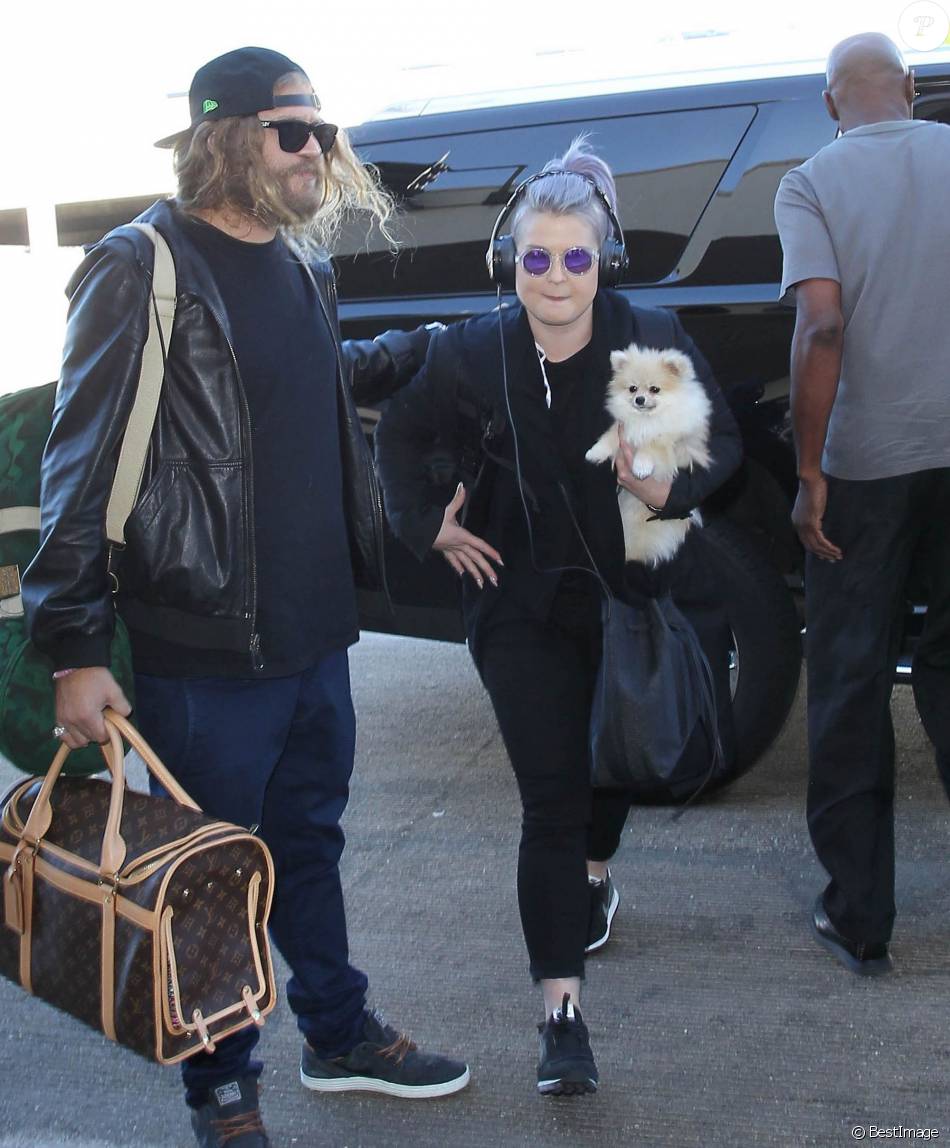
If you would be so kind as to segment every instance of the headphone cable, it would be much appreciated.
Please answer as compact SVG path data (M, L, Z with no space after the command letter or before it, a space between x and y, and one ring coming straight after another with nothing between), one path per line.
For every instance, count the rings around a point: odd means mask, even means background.
M522 476L518 435L511 405L502 319L502 285L497 285L497 310L502 369L502 379L509 424L513 442L516 479L527 531L531 563L534 570L541 575L571 572L582 572L596 578L609 602L613 595L595 562L585 537L577 521L567 492L560 481L558 485L566 504L569 515L593 569L574 565L547 568L539 566L535 555L533 532Z

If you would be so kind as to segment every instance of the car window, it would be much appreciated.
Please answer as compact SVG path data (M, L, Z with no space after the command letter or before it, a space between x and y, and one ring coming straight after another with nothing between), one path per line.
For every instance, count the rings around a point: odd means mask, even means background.
M950 82L945 80L935 82L931 84L918 83L918 89L920 93L914 104L914 118L950 124Z
M381 241L367 253L363 233L355 227L338 249L341 296L348 298L483 292L489 290L484 253L495 218L517 184L570 144L573 137L586 130L595 149L611 166L617 179L619 211L631 260L626 283L655 283L670 274L756 112L753 105L741 105L551 123L357 144L361 158L375 165L399 203L398 234L404 246L394 271Z

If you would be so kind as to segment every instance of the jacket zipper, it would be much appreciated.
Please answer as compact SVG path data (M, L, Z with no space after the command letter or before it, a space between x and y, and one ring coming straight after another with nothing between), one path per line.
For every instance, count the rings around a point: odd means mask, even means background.
M251 632L249 650L254 670L261 671L264 667L260 636L256 631L257 607L257 574L254 505L253 456L251 437L252 427L249 408L238 362L225 326L211 302L204 301L218 323L230 353L236 374L243 415L241 427L247 461L247 482L248 494L246 501L248 532L248 548L250 556L251 612L244 617L250 620Z

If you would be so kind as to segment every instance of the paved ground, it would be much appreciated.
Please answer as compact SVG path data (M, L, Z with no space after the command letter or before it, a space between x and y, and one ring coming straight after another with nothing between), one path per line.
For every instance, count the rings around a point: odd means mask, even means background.
M801 706L767 760L730 790L672 823L666 809L637 810L613 868L623 898L612 941L589 966L585 1006L603 1083L596 1098L544 1101L534 1093L536 997L527 980L513 885L518 819L516 796L490 710L463 648L368 635L353 653L353 674L361 731L345 868L354 958L372 976L374 1000L423 1044L466 1055L474 1082L459 1098L422 1102L309 1095L295 1082L299 1041L283 1002L265 1028L265 1111L275 1144L345 1148L562 1148L584 1146L846 1145L863 1129L931 1129L950 1142L949 814L907 689L894 693L899 749L898 877L900 918L893 948L899 971L889 979L865 983L849 975L810 941L805 917L821 879L801 821L804 787ZM0 981L0 1148L189 1145L190 1135L174 1069L159 1070Z

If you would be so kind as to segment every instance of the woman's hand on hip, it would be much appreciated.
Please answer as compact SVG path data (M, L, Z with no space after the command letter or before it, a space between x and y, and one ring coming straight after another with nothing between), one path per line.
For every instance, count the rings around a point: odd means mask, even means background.
M482 589L486 578L497 588L498 583L497 574L491 563L504 564L499 553L485 541L466 530L457 523L457 516L466 498L464 486L460 483L452 500L445 508L442 526L433 544L433 549L442 553L446 560L459 576L469 573Z

